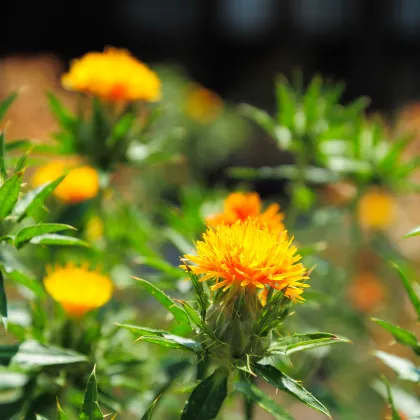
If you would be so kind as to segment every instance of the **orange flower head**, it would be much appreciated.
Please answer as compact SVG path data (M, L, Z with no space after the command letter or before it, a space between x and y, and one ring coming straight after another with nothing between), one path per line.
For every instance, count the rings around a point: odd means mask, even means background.
M259 289L263 292L267 288L272 288L283 291L286 297L294 301L304 301L301 296L304 288L309 286L302 281L308 278L306 268L299 262L301 257L297 252L297 248L292 244L293 238L288 240L287 231L275 232L271 231L266 225L261 225L258 219L248 219L244 222L239 220L232 225L222 224L214 228L209 227L203 235L203 240L195 242L197 255L185 255L181 267L186 270L191 269L194 274L202 276L200 281L211 280L215 283L211 286L212 290L223 288L223 292L232 287L240 288ZM189 262L195 264L190 266Z
M265 211L262 211L262 203L258 193L231 193L224 202L224 212L209 216L206 220L206 224L213 227L216 227L221 224L231 225L235 224L238 220L245 221L250 218L258 221L261 226L266 225L270 230L277 231L281 231L285 229L283 222L284 214L279 211L280 207L276 204L269 205Z
M73 318L78 318L82 317L88 312L98 308L106 304L110 299L112 295L113 287L111 280L106 276L96 271L89 270L86 266L79 267L70 263L65 266L52 268L47 266L47 275L44 279L44 285L47 291L55 301L61 304L66 313Z
M62 202L68 204L75 204L93 198L98 194L99 188L99 177L97 171L92 167L84 165L80 166L76 166L70 162L60 160L56 160L38 168L32 179L32 186L38 187L48 182L55 180L61 176L67 174L63 181L58 185L53 194Z
M385 290L383 285L376 275L370 272L361 272L354 280L349 290L349 296L354 306L362 312L369 312L385 299Z
M223 108L223 102L219 96L210 90L197 85L194 85L188 90L185 101L185 111L188 116L202 124L208 124L214 121L220 114Z
M361 225L367 228L382 230L389 228L392 224L394 220L396 211L396 203L394 198L388 192L378 189L372 189L363 195L360 200L358 206L358 216Z
M151 102L159 100L161 96L161 83L156 73L134 57L127 51L123 49L107 48L102 52L92 52L88 53L81 58L72 61L69 72L62 76L62 84L66 89L79 92L91 94L99 97L104 100L112 102L129 101L144 101Z

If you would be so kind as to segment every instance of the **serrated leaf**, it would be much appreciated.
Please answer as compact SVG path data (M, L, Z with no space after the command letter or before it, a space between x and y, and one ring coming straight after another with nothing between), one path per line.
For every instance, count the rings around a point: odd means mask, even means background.
M27 226L21 229L15 236L15 245L18 249L27 242L36 237L47 233L51 233L58 232L66 230L76 230L75 228L69 225L64 224L50 223L39 224L35 225Z
M0 269L0 316L5 329L7 329L7 318L8 314L7 309L7 299L4 286L4 279L3 274Z
M318 333L302 334L296 334L286 337L281 338L270 347L269 352L273 355L278 353L288 355L296 352L338 343L348 343L351 341L346 338L329 333L316 332Z
M189 324L189 320L188 316L183 309L176 305L176 303L170 298L165 293L155 286L147 281L139 278L134 277L134 279L138 281L141 286L143 287L152 295L168 310L172 313L176 321L179 323Z
M50 245L71 246L75 246L90 247L90 244L86 242L75 237L68 236L55 234L43 234L45 235L40 235L33 238L29 241L30 244L37 245Z
M237 382L234 386L234 390L242 394L258 405L273 416L276 420L293 420L293 417L283 408L274 401L268 395L253 384L248 383L244 382Z
M301 385L297 382L274 367L269 365L261 365L257 364L253 366L253 371L260 377L278 389L285 391L292 395L307 405L324 414L331 418L330 414L325 406L319 401L308 391Z
M392 263L394 267L398 272L405 288L407 292L409 298L417 314L419 321L420 319L420 299L413 287L413 286L411 282L406 276L402 269L396 264Z
M407 346L412 347L417 354L420 350L420 344L417 340L417 338L414 333L401 328L397 326L382 320L376 318L372 318L373 321L387 330L393 335L397 342Z
M21 188L21 184L23 172L18 172L6 180L0 188L0 220L6 218L12 211L18 199L19 193Z
M420 226L419 226L415 228L410 231L405 235L404 234L404 238L408 238L416 236L419 236L420 234Z
M190 396L185 406L180 420L211 420L216 418L227 395L227 385L228 373L220 368L203 381L199 383Z
M57 420L68 420L68 418L62 409L60 405L58 399L57 402Z
M152 420L153 413L158 401L160 397L159 395L148 407L145 413L142 417L141 420Z
M86 356L72 350L62 348L48 345L43 345L34 340L28 340L16 345L6 345L0 346L0 364L12 364L27 368L37 368L41 366L47 366L64 365L76 363L86 362L87 360Z
M62 182L65 177L65 174L57 179L51 182L45 184L35 189L28 192L18 203L15 208L14 213L17 217L18 221L22 220L25 216L30 215L34 212L33 211L42 206L47 197L51 195L57 186Z
M78 420L103 420L104 418L98 403L97 388L96 378L95 367L89 377L87 385L84 396L84 401L78 416Z
M0 121L2 120L6 113L9 108L15 100L19 94L15 91L9 95L2 101L0 103Z
M410 381L415 382L420 382L420 369L415 366L410 360L399 357L382 351L375 351L374 354L384 363L389 367L395 371L401 379Z
M141 336L137 341L143 341L159 345L163 347L178 349L182 350L191 351L197 353L202 352L203 348L201 344L191 339L185 338L178 336L170 334L164 337L154 336Z

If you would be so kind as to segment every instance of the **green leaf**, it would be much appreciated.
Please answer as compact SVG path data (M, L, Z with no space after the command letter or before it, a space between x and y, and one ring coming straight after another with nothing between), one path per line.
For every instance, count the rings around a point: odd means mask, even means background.
M205 320L206 316L206 312L209 305L209 300L207 295L203 287L203 283L199 281L198 277L192 272L188 265L186 265L187 269L188 269L188 273L193 284L196 294L197 302L199 306L200 310L200 314L203 321Z
M38 414L34 415L36 416L36 420L49 420L49 419L45 417Z
M29 241L30 244L39 245L52 245L73 246L77 246L90 247L90 244L86 242L75 237L68 236L55 234L43 234L45 235L40 235L33 238Z
M164 337L154 336L141 336L137 341L143 341L159 345L163 347L171 348L189 351L193 352L198 353L203 351L201 344L191 339L185 338L178 336L169 334Z
M382 351L375 351L374 354L384 363L389 367L395 371L401 379L410 381L415 382L420 382L420 369L415 366L411 361Z
M152 420L152 416L155 408L160 397L160 394L148 407L145 413L142 417L141 420Z
M394 402L392 394L390 385L388 380L383 376L382 379L382 381L385 385L387 391L388 401L390 405L392 416L392 420L402 420L394 404Z
M21 285L26 287L34 293L39 297L45 297L46 294L40 282L36 279L32 278L26 274L22 272L15 270L8 266L4 266L4 270L6 274L6 277Z
M47 197L50 196L57 186L62 182L65 177L65 174L57 179L51 182L45 184L35 189L28 192L18 203L13 213L18 217L18 221L22 220L25 216L30 215L38 208L42 206Z
M237 382L234 386L234 390L244 395L256 404L272 415L275 419L280 420L293 420L293 418L288 412L269 397L265 392L261 391L258 387L253 384L244 382Z
M58 399L57 402L57 420L68 420L68 418L62 409L60 405Z
M23 228L16 234L14 242L16 247L19 248L32 239L38 236L48 233L58 232L66 230L76 230L75 228L69 225L64 224L50 223L45 223L43 224L39 224L35 225L27 226Z
M372 318L372 322L373 321L387 330L393 335L397 342L407 346L412 347L417 354L420 350L420 343L418 342L415 334L390 323L376 318Z
M130 113L125 113L120 119L114 126L111 134L106 141L106 146L113 146L119 141L123 139L123 137L127 135L136 119L136 116Z
M0 176L2 180L5 180L7 176L5 158L5 134L4 130L0 132Z
M405 288L407 292L409 298L418 316L418 320L420 320L420 299L413 287L412 283L408 279L403 271L397 264L393 263L392 264L394 267L398 272Z
M176 303L157 287L145 280L138 278L134 277L134 279L138 281L141 285L143 287L152 295L168 310L172 313L175 319L179 323L184 323L189 325L189 320L188 316L183 309L176 305Z
M0 316L5 329L7 329L7 318L8 314L7 307L7 299L4 286L4 281L3 274L0 269Z
M269 348L269 352L272 354L282 354L289 355L296 352L338 343L348 343L351 341L346 338L329 333L316 332L318 333L302 334L296 334L286 337L281 338Z
M6 143L5 144L5 148L6 152L8 152L13 151L19 149L28 149L32 144L29 140L21 139L17 140L9 141Z
M19 193L21 188L21 184L23 172L21 171L8 178L0 188L0 220L6 218L12 211L18 199Z
M72 350L60 348L55 346L43 345L33 340L28 340L16 345L6 345L0 346L0 364L12 364L27 368L37 368L43 366L47 366L64 365L85 362L87 361L86 356Z
M48 92L47 95L49 105L51 111L54 115L59 123L64 129L69 131L73 128L75 120L74 118L64 105L60 101L52 92Z
M331 418L331 417L326 407L301 385L297 382L274 367L269 365L261 365L257 364L253 366L253 371L260 377L278 389L285 391L292 395L307 405L324 414Z
M78 420L103 420L104 418L98 403L97 388L96 378L95 367L89 377L87 385L84 396L84 401L78 416Z
M15 100L17 98L18 94L16 91L14 91L2 101L0 103L0 121L2 120L6 113L9 108Z
M181 416L181 420L211 420L216 418L227 395L227 386L228 372L219 368L210 376L198 384L196 388L194 389L185 406Z
M408 238L420 235L420 226L417 227L408 232L404 237L404 238Z

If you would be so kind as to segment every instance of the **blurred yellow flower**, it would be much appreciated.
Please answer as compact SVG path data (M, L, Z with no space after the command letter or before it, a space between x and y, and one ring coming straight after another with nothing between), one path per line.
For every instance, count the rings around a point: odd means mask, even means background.
M395 218L396 208L396 202L393 196L387 192L378 188L373 188L364 194L361 198L358 205L358 216L360 224L366 228L381 229L386 229L391 226Z
M89 242L94 242L98 240L103 237L104 231L104 224L101 218L97 216L92 216L88 221L85 228L85 233L86 237Z
M223 108L223 102L217 94L203 87L194 84L188 89L185 100L185 113L191 118L203 124L208 124L215 120L220 114Z
M85 266L78 267L70 263L62 267L47 267L47 275L44 279L44 285L47 291L55 301L61 304L66 313L71 317L77 318L81 317L87 313L102 306L108 302L112 296L113 286L109 277L104 275L97 271L90 270Z
M51 181L55 180L66 173L67 175L54 191L54 195L63 202L69 204L75 204L93 198L98 194L99 188L99 177L97 171L92 167L84 165L78 167L73 163L60 160L55 160L37 169L32 179L32 186L37 187Z
M81 58L72 61L69 72L62 76L62 84L66 89L95 95L107 101L115 102L122 101L137 101L141 100L150 102L159 100L161 96L161 82L157 75L151 69L131 55L126 49L107 48L102 52L92 52L88 53Z
M203 236L203 240L196 242L197 255L185 255L181 267L186 270L190 269L197 275L203 275L199 281L213 280L212 291L221 288L225 291L231 287L246 287L250 289L259 289L272 288L283 291L286 296L294 301L303 301L302 295L304 287L310 287L302 281L308 278L306 268L299 262L301 257L297 252L297 248L291 244L293 239L288 239L286 231L276 232L270 231L267 226L262 226L258 219L249 219L244 222L238 221L231 226L223 224L214 229L209 227ZM196 265L189 266L189 261Z
M260 225L266 225L270 230L277 231L284 230L285 228L282 222L284 218L284 214L279 211L280 207L276 204L269 205L265 211L262 211L262 201L257 193L232 193L224 200L224 212L206 217L206 222L209 226L216 227L221 224L230 225L235 224L238 220L245 221L249 218L257 220Z
M352 303L360 312L369 312L385 299L385 290L383 285L379 278L375 274L368 271L359 273L352 283L349 290L349 296Z

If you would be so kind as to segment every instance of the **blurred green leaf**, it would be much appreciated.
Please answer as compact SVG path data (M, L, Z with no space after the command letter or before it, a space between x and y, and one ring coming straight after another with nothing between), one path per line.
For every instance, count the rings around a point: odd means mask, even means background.
M0 178L1 180L5 180L7 176L5 158L5 134L4 130L0 132Z
M390 405L392 416L392 420L402 420L396 408L395 407L391 389L390 385L388 380L387 380L383 375L382 380L385 385L387 390L388 400L388 401Z
M18 96L18 92L16 90L9 95L2 101L0 103L0 122L4 117L9 108Z
M38 236L48 233L59 232L65 230L77 230L71 226L63 224L51 223L43 223L41 224L27 226L23 228L15 235L15 239L14 241L16 248L19 248L32 239Z
M296 352L338 343L348 343L351 341L346 338L329 333L325 333L317 332L318 333L304 334L296 334L278 339L272 346L270 346L269 352L273 354L279 353L289 355Z
M28 192L18 203L15 208L14 213L17 217L19 222L23 218L28 215L32 215L33 211L37 209L42 206L47 197L50 196L57 186L62 182L66 175L64 175L51 182L45 184L35 189Z
M65 129L70 131L74 127L75 119L68 110L61 102L55 94L51 92L48 92L47 95L49 106L51 111L56 118L60 125Z
M46 294L40 282L36 279L32 278L26 274L22 272L16 270L11 267L7 266L4 268L6 275L6 277L21 285L26 287L33 292L39 297L45 297Z
M5 329L7 329L7 318L8 314L7 307L7 299L5 291L4 283L4 279L2 271L0 269L0 316Z
M206 312L209 305L209 300L207 295L204 290L203 285L203 283L199 281L198 277L194 274L187 264L186 266L188 270L188 273L192 282L193 283L196 294L197 302L200 309L200 311L201 319L204 321L206 317Z
M21 186L23 171L16 173L9 178L1 185L0 190L0 220L6 218L12 211L18 199L19 194Z
M404 287L406 290L409 298L417 314L419 321L420 319L420 299L415 290L411 282L406 276L404 272L396 263L391 263L398 272L403 283Z
M45 417L38 414L35 414L36 420L49 420L49 419Z
M181 420L211 420L216 418L227 395L227 388L228 372L219 368L210 376L198 384L190 396L185 406L181 416Z
M78 420L103 420L104 418L98 403L96 376L95 367L89 377L87 385L84 396L84 401L78 416Z
M397 326L382 320L376 318L372 318L372 322L373 321L387 330L393 335L397 342L407 346L412 347L415 352L419 355L420 349L420 344L417 339L414 333L401 328Z
M395 371L401 379L410 381L415 382L420 382L420 370L409 360L381 351L375 351L374 354L384 363L389 367Z
M307 405L324 414L331 418L331 417L326 407L320 402L308 391L301 385L297 382L274 367L269 365L262 365L256 364L252 366L253 371L260 377L278 389L285 391L292 395Z
M404 238L414 237L415 236L419 236L420 234L420 226L417 227L413 229L405 235L404 234Z
M106 141L106 146L113 146L125 136L128 134L134 123L136 119L136 116L130 113L125 113L114 126L111 134Z
M170 334L163 337L155 336L141 336L137 341L143 341L159 345L163 347L178 349L182 350L191 351L197 353L202 352L203 349L200 343L190 339Z
M176 304L173 300L157 287L145 280L138 278L134 277L134 279L138 281L141 286L143 287L152 295L168 310L172 313L174 317L177 322L182 323L189 324L189 319L185 311L178 306Z
M293 420L293 418L288 412L269 397L265 392L261 390L256 386L250 383L242 382L237 382L234 386L234 390L244 395L262 408L269 413L272 414L275 419L280 420Z
M141 420L152 420L153 413L158 401L160 397L159 395L148 407L145 413L142 417Z
M20 140L7 141L5 144L5 151L10 152L15 150L24 149L29 149L32 144L29 140L23 139L18 139Z
M90 244L86 242L75 237L68 236L55 234L45 234L36 236L29 241L30 244L39 245L50 245L71 246L75 246L90 247Z
M68 418L62 409L60 405L58 399L57 402L57 420L68 420Z

